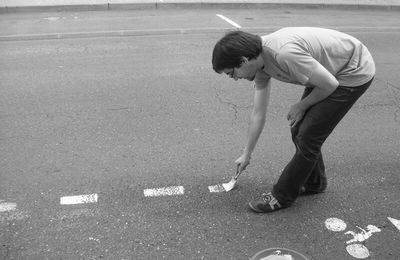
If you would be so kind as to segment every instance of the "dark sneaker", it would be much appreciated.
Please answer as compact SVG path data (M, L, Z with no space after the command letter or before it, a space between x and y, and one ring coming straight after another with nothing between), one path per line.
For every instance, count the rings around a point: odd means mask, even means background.
M252 211L259 213L267 213L275 211L283 208L281 204L278 201L272 194L273 193L269 192L267 193L263 193L260 200L256 200L249 203L249 206Z

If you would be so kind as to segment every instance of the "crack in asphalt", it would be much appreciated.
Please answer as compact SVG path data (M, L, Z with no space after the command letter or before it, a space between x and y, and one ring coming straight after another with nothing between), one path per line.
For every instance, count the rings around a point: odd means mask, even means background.
M400 123L400 86L398 86L386 80L378 79L377 80L384 83L386 87L392 95L391 96L395 101L396 110L394 112L394 120L396 123Z
M239 109L248 109L252 107L253 106L240 106L235 104L235 103L228 101L224 100L221 96L221 95L218 91L216 87L215 89L215 96L218 101L222 104L228 105L229 106L233 109L234 113L234 120L232 121L236 121L238 119L238 115Z
M394 98L395 104L378 104L377 106L385 107L386 106L390 106L394 105L396 108L394 112L394 120L396 123L400 123L400 85L396 85L390 82L391 81L384 80L377 78L376 80L380 82L383 82L388 90L392 94L391 97ZM221 97L221 95L216 87L215 88L215 96L218 101L222 104L223 104L227 105L233 109L234 113L234 120L235 122L238 118L238 113L240 109L248 109L252 107L252 105L248 106L241 106L237 105L233 102L225 100Z

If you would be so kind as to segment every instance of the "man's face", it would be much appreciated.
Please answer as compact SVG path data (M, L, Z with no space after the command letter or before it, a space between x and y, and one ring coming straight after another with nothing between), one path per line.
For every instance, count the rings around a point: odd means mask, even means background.
M233 68L224 69L223 72L235 80L242 79L246 79L250 81L253 81L255 77L256 73L258 69L256 65L254 60L248 60L247 58L243 57L243 61L239 67Z

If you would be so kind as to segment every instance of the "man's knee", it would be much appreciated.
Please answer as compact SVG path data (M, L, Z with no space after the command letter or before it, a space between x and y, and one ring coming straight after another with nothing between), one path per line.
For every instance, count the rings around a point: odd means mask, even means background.
M320 153L320 151L322 143L318 140L316 138L306 137L301 135L297 135L292 138L296 147L296 152L302 154L305 158L309 160L313 160L317 159Z

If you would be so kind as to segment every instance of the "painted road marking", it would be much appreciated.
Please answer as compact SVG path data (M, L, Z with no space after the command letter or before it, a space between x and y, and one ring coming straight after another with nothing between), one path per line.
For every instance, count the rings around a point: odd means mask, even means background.
M98 194L89 194L87 195L68 196L62 197L60 199L60 204L63 205L86 204L84 203L96 203L98 200Z
M389 221L391 221L391 222L400 232L400 220L395 219L390 217L388 217Z
M17 204L16 203L12 203L0 201L0 212L6 212L16 210L17 206Z
M364 229L363 229L359 227L356 227L361 230L361 233L356 233L352 231L348 231L343 234L347 235L348 234L353 236L353 239L350 240L345 243L349 244L358 242L362 242L366 240L371 237L373 233L381 232L381 229L373 225L368 225L365 231Z
M216 185L210 186L208 188L210 193L217 193L224 192L226 191L224 187L220 184Z
M368 258L370 254L369 251L364 245L360 244L353 244L347 246L346 249L349 254L355 258L359 259L363 259Z
M261 251L254 255L251 259L254 260L260 260L265 259L265 260L269 259L272 260L285 259L290 260L294 259L299 260L309 260L305 256L293 250L284 248L269 248L271 249L266 249Z
M347 246L346 245L346 250L349 254L355 258L362 259L368 258L370 254L368 249L363 244L359 244L370 238L374 233L381 232L381 229L373 225L368 225L365 230L357 226L357 228L362 231L358 233L352 231L348 231L343 234L347 235L351 235L354 237L346 242ZM346 230L347 226L343 220L336 218L328 218L325 222L326 228L332 231L336 232L340 232Z
M220 14L217 14L215 15L224 20L233 26L238 29L242 27L241 26L230 19Z
M332 231L337 232L344 231L347 227L346 223L342 220L337 218L329 218L325 221L325 225L327 229Z
M170 186L172 187L167 187L151 189L145 189L144 192L144 196L147 197L169 196L179 195L183 195L184 193L184 187L182 186Z
M27 213L23 211L17 210L17 204L15 203L7 202L3 200L0 200L0 213L5 213L0 215L0 223L6 222L9 221L21 220L28 217L28 215Z

